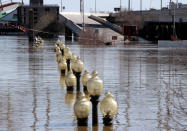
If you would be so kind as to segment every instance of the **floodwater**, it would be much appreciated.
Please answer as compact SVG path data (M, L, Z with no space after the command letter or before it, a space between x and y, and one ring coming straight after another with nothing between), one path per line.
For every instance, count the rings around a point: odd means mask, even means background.
M76 123L76 119L73 112L73 105L76 100L76 91L72 94L67 94L64 82L57 69L56 57L53 51L54 40L46 40L43 46L37 47L29 45L26 37L6 36L0 36L0 131L72 131L76 130L83 131L134 131L183 131L187 130L187 49L158 49L156 45L142 44L106 46L90 46L74 44L69 44L71 51L81 58L85 65L85 69L91 72L96 69L104 82L104 89L100 100L104 99L104 93L110 91L119 104L118 113L114 118L113 122L113 126L109 127L102 126L102 115L99 110L99 122L98 127L92 127L92 119L90 114L88 123L88 127L77 127Z

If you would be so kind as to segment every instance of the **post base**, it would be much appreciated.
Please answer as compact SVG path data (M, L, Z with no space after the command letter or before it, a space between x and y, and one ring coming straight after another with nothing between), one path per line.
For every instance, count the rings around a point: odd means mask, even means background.
M64 50L60 49L62 56L64 56Z
M87 87L88 86L83 86L84 88L83 87L84 92L88 92Z
M74 87L72 86L67 86L67 91L73 91L74 89Z
M76 78L77 82L77 89L76 87L77 91L80 91L80 82L81 72L75 72L75 75L77 79Z
M88 126L88 118L77 118L77 125L80 126Z
M112 117L111 119L109 115L107 115L103 117L103 124L106 126L111 126L112 124Z
M61 70L61 75L64 76L65 76L65 74L66 70Z
M97 126L98 124L98 111L97 107L99 102L99 96L91 96L91 100L90 100L92 103L92 126Z
M76 72L72 69L74 76Z
M70 59L68 59L66 60L68 71L69 73L70 70Z

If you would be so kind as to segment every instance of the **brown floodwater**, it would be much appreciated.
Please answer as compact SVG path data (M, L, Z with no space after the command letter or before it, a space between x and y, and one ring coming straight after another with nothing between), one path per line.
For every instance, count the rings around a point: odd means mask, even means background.
M68 130L91 131L91 130L98 131L159 131L182 131L187 130L187 49L158 49L156 45L148 44L136 44L108 46L94 46L80 45L76 43L68 43L71 51L81 58L85 65L85 69L91 72L96 69L104 82L104 89L100 99L101 101L104 97L104 93L110 91L119 104L118 113L114 118L112 127L107 127L103 126L102 121L102 114L98 111L99 122L98 127L92 127L92 122L91 113L89 116L88 127L77 127L77 122L73 112L73 105L76 100L76 92L67 94L64 82L64 78L61 77L57 68L56 57L53 51L53 47L55 40L45 40L45 44L39 47L29 45L27 37L13 36L0 36L0 131L64 131Z

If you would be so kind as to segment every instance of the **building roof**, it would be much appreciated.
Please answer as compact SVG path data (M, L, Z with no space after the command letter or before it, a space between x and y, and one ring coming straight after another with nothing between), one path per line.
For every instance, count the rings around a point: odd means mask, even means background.
M5 7L1 10L0 9L0 14L5 13L3 12L9 13L16 9L17 7L21 5L21 3L14 3L12 4L11 4Z

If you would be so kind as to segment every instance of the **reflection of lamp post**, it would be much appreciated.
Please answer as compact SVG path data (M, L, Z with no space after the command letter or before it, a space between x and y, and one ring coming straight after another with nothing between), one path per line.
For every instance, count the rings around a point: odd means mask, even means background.
M61 75L65 75L65 72L67 68L67 64L65 58L63 56L59 64L58 63L58 67L61 73Z
M67 92L65 96L65 103L71 106L73 106L75 102L76 97L74 93L72 92L74 91L67 91Z
M103 130L101 131L114 131L113 126L103 126Z
M76 85L76 78L74 74L73 75L72 70L70 70L66 76L65 78L65 82L67 87L67 91L73 91L73 89Z
M77 57L77 59L74 64L74 67L75 75L77 79L77 91L81 90L80 89L80 79L81 73L84 67L84 65L82 61L81 62L80 57Z
M101 112L103 115L103 122L105 126L110 125L112 125L112 121L113 117L117 112L117 107L118 109L117 103L114 99L110 92L108 92L105 94L105 98L101 101L100 108Z
M74 105L74 112L77 118L78 127L79 126L87 126L88 121L88 117L90 112L91 105L90 101L86 98L84 94L83 93L81 94L80 95L78 99Z
M81 78L82 83L84 87L84 92L87 92L87 82L91 77L91 76L87 70L86 69L82 77Z
M61 75L60 78L59 82L60 82L61 87L64 89L66 87L65 80L65 76Z
M103 82L98 76L98 74L95 70L92 74L92 78L88 80L87 84L87 88L89 93L91 97L92 107L92 125L97 125L98 123L98 114L97 107L99 100L99 98L102 92L103 88Z

